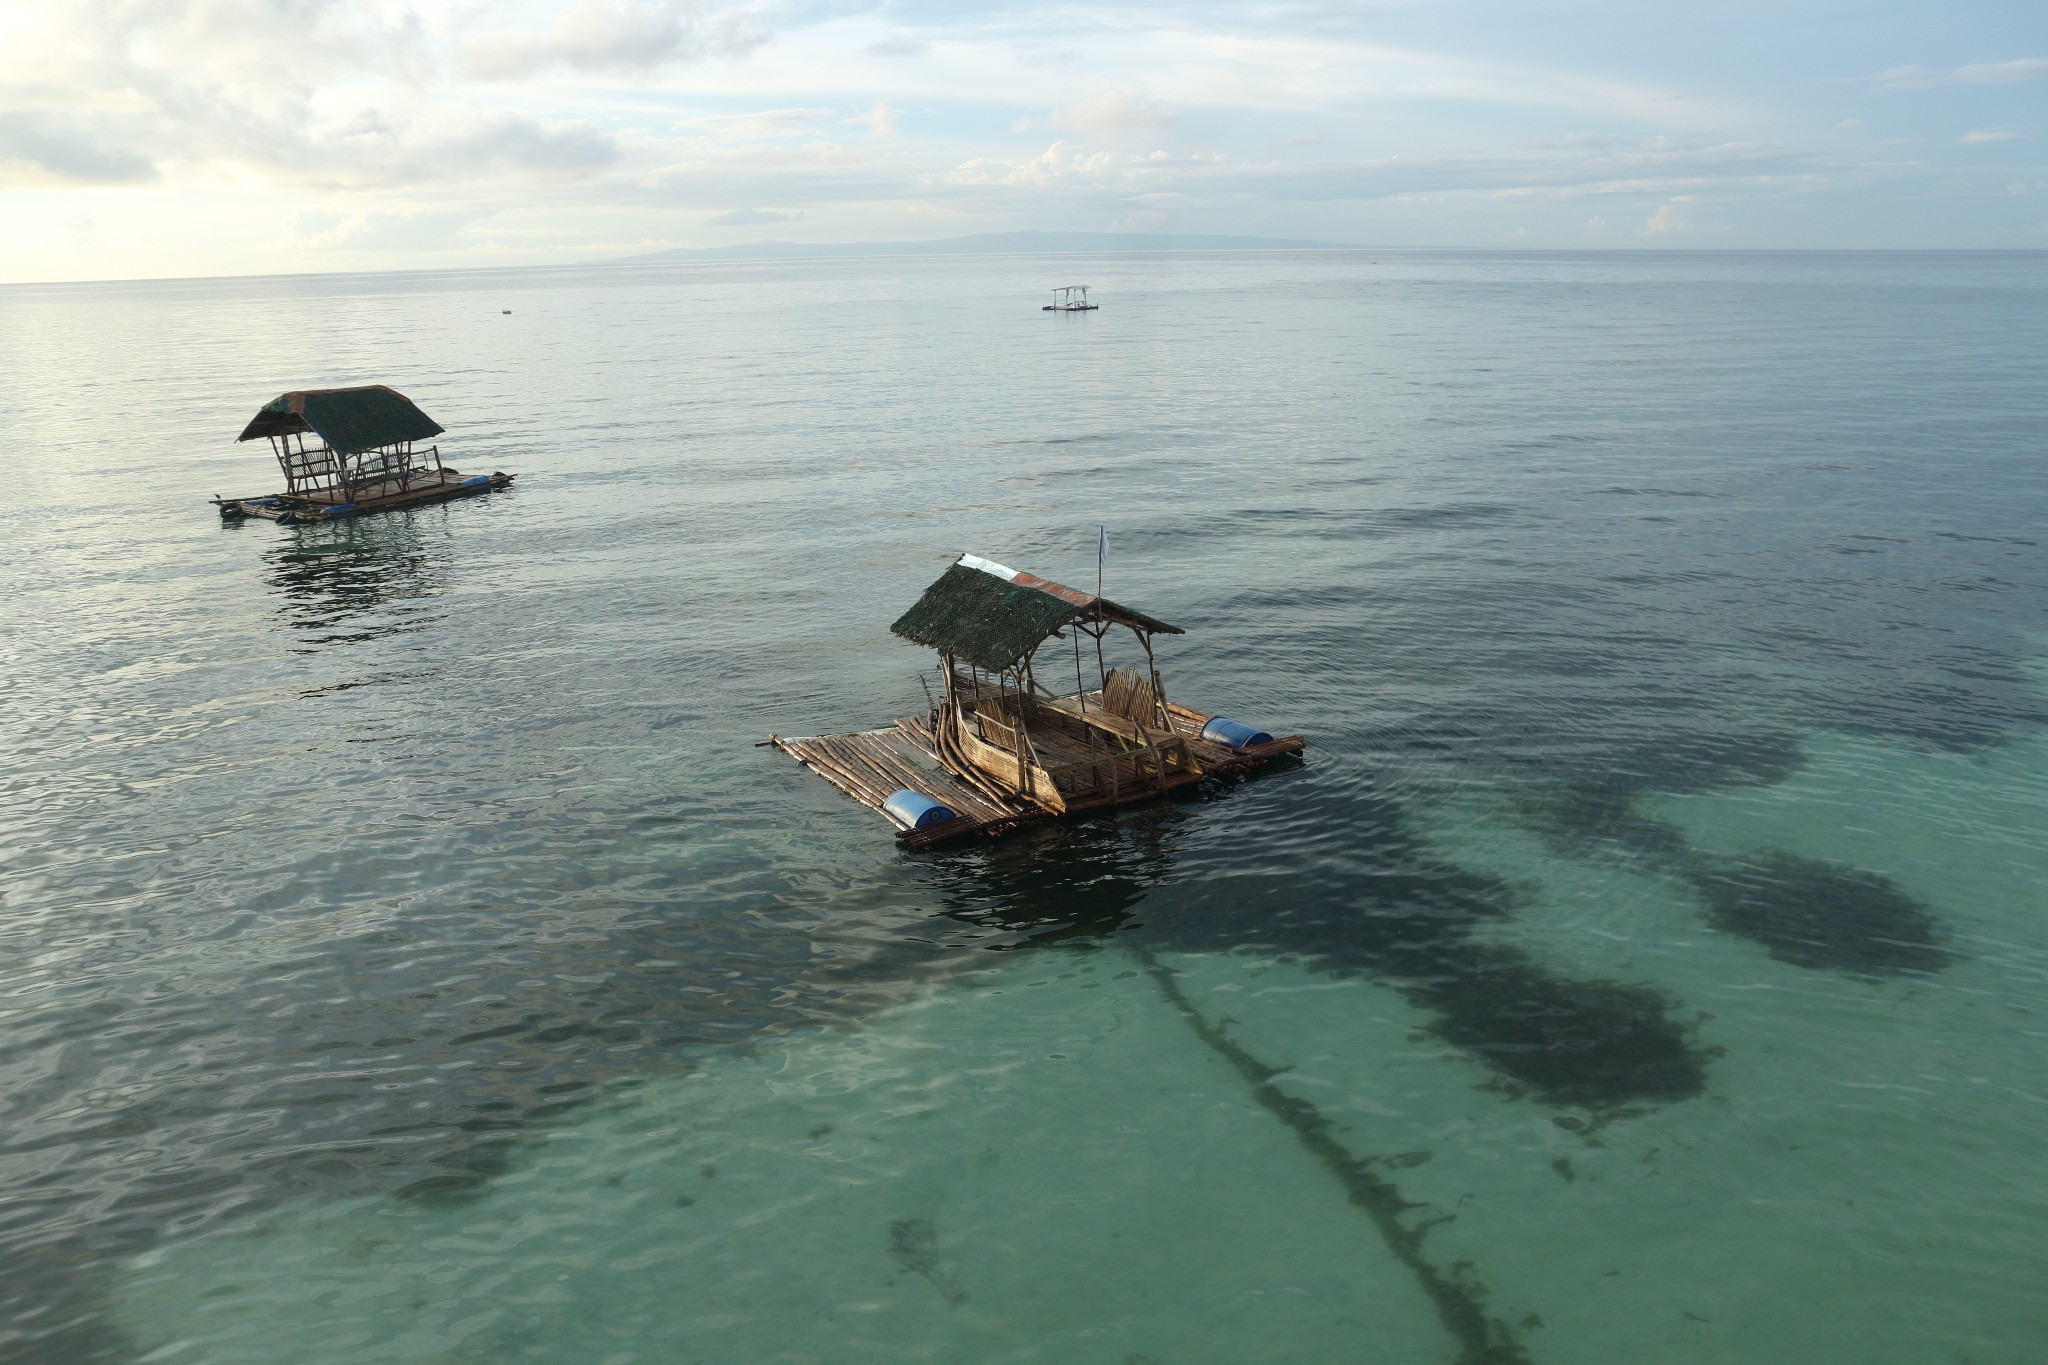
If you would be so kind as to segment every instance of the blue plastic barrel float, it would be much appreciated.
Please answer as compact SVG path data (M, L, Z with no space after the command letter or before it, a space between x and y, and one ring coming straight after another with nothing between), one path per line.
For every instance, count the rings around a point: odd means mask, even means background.
M492 480L490 474L467 476L456 485L460 488L483 488L488 486Z
M958 818L957 813L950 808L912 790L900 788L885 799L883 810L900 824L909 829L923 829Z
M1211 718L1204 726L1199 737L1204 741L1237 750L1254 745L1270 743L1273 738L1269 733L1219 715Z

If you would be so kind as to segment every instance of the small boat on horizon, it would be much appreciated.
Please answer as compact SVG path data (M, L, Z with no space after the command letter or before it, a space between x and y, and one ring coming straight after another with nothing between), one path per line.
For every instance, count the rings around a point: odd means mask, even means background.
M261 408L236 440L267 439L288 484L285 493L246 498L212 498L223 520L257 517L285 524L341 519L366 513L490 492L508 486L516 476L499 471L468 476L443 464L437 445L417 446L446 431L404 395L384 385L287 392Z
M1095 311L1100 307L1088 301L1088 286L1084 285L1056 287L1052 290L1053 302L1042 306L1042 311L1070 312Z
M1167 700L1151 638L1184 631L1143 613L970 554L961 556L891 628L893 634L939 651L943 693L926 716L899 719L887 728L851 734L789 738L771 734L766 743L794 757L837 788L890 819L904 845L917 848L977 834L995 835L1031 823L1159 797L1209 778L1243 773L1305 750L1301 735L1280 735ZM1109 667L1103 643L1112 628L1129 629L1142 651L1144 669ZM1041 652L1051 641L1072 641L1075 689L1062 693L1046 686L1037 669L1065 671L1064 651ZM1097 683L1085 682L1085 655L1097 662Z

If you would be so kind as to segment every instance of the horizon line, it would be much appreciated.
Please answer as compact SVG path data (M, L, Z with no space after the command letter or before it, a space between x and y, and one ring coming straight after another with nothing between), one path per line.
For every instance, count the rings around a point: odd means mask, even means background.
M771 259L656 259L673 252L720 252L764 245L791 245L820 250L898 243L856 242L804 243L783 238L715 247L665 247L628 256L543 263L404 266L383 268L288 271L242 274L137 276L40 280L0 280L0 288L21 288L258 280L312 279L542 270L611 269L619 266L760 265L787 263ZM2048 246L1892 247L1745 247L1671 246L1533 247L1308 244L1300 247L1232 248L1176 248L1172 254L1301 254L1378 251L1397 253L1528 255L1754 255L1799 254L1877 255L2048 254ZM1077 256L1095 254L1168 254L1161 251L1038 251L1012 249L945 253L943 259L1016 256ZM919 258L919 253L869 254L846 257L823 256L819 259L902 260ZM939 238L903 242L910 246L963 239ZM1237 234L1146 234L1156 236L1224 236Z

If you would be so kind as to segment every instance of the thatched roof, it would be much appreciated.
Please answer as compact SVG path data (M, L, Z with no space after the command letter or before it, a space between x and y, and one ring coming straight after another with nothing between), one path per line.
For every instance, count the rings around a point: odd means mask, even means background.
M379 447L430 438L445 431L401 393L382 385L290 392L263 406L237 439L243 441L312 430L331 449L347 455Z
M1124 624L1148 633L1184 634L1179 628L1109 601L966 554L946 571L890 629L899 636L955 656L982 669L1000 670L1012 667L1042 641L1071 622L1104 620Z

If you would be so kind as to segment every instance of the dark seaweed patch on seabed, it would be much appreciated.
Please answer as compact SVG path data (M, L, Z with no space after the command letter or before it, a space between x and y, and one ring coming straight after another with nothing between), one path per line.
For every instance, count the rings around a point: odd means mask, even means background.
M1951 960L1928 908L1878 874L1769 849L1736 860L1698 859L1684 872L1706 901L1714 927L1758 942L1776 959L1800 966L1868 977L1933 972Z
M1369 976L1435 1015L1429 1031L1489 1067L1510 1090L1553 1104L1606 1112L1698 1095L1713 1051L1696 1046L1689 1028L1672 1018L1678 1002L1644 985L1558 976L1516 948L1484 941L1475 931L1511 913L1517 898L1505 881L1433 860L1404 826L1396 804L1371 794L1355 794L1316 822L1344 834L1345 856L1306 859L1296 871L1213 876L1170 886L1185 809L1161 808L1117 822L1099 821L1000 845L931 868L951 917L1007 933L994 947L1040 946L1123 931L1150 948L1199 953L1255 948L1334 974ZM1150 895L1146 921L1133 924L1135 907Z
M903 1270L924 1277L952 1306L965 1302L968 1296L960 1286L949 1265L940 1259L938 1234L930 1222L919 1217L891 1222L890 1227L889 1254Z
M1284 1072L1261 1061L1193 1007L1172 972L1141 944L1137 949L1140 963L1202 1042L1229 1063L1250 1088L1253 1099L1293 1131L1296 1140L1341 1183L1350 1202L1368 1217L1391 1253L1411 1273L1436 1310L1440 1322L1459 1344L1456 1365L1528 1365L1529 1357L1517 1340L1514 1328L1485 1314L1485 1290L1469 1276L1470 1263L1461 1262L1446 1272L1424 1253L1428 1229L1456 1215L1434 1214L1407 1199L1375 1166L1394 1169L1416 1164L1414 1152L1375 1158L1357 1156L1336 1136L1338 1129L1315 1104L1285 1092L1275 1083ZM1429 1216L1415 1217L1418 1208Z
M1682 830L1669 822L1642 813L1641 802L1648 797L1774 785L1801 771L1806 759L1795 738L1785 731L1702 724L1668 737L1600 738L1557 737L1545 745L1530 743L1507 757L1523 823L1562 856L1584 860L1621 853L1677 865L1693 854Z
M1529 825L1563 855L1583 859L1618 854L1682 881L1702 898L1715 929L1753 940L1781 962L1868 978L1939 970L1953 958L1933 911L1878 873L1774 849L1732 858L1696 847L1675 823L1643 813L1641 802L1652 796L1778 784L1798 772L1805 762L1795 739L1781 731L1708 728L1662 745L1640 742L1591 747L1541 764L1522 807ZM1589 768L1595 760L1609 765L1603 770Z
M71 1236L35 1245L0 1246L0 1359L11 1365L118 1365L138 1358L139 1348L113 1325L108 1280L98 1262L105 1250L84 1236Z
M1751 938L1786 963L1867 976L1934 970L1950 959L1936 914L1869 870L1781 857L1746 863L1692 847L1679 827L1644 814L1648 797L1780 783L1802 764L1797 733L1845 733L1966 752L2048 728L2048 707L2022 658L2039 613L2022 598L2007 561L2015 546L1914 534L1915 554L1848 571L1830 551L1842 536L1906 533L1887 520L1847 516L1816 529L1788 503L1717 512L1710 500L1697 504L1714 519L1680 538L1579 516L1579 527L1598 536L1598 576L1530 541L1512 577L1469 558L1463 576L1389 573L1328 589L1314 602L1273 601L1271 613L1303 636L1341 613L1356 626L1322 685L1350 689L1356 657L1372 659L1373 702L1405 720L1372 736L1375 749L1426 783L1430 766L1459 786L1495 785L1524 805L1530 824L1567 857L1629 855L1692 889L1717 929Z
M318 953L253 969L234 992L192 988L175 974L130 1000L42 1015L43 1046L65 1048L74 1075L52 1068L1 1097L13 1122L0 1128L0 1152L18 1173L7 1218L0 1219L0 1361L84 1365L135 1358L104 1306L110 1267L175 1235L311 1193L326 1198L382 1194L435 1206L475 1199L510 1165L521 1142L612 1087L792 1025L856 1016L897 992L862 985L908 978L931 956L908 948L879 964L856 953L836 967L816 932L812 894L757 876L722 909L744 934L661 909L691 890L658 862L658 850L631 867L637 911L624 914L607 878L523 877L502 890L505 903L425 904L377 929L329 938ZM605 851L552 813L546 851L592 858ZM170 1067L178 1042L205 1047L206 1066ZM78 1073L93 1076L116 1101L80 1102ZM146 1016L153 1033L120 1022L124 1010ZM221 1117L245 1109L259 1118L226 1126ZM236 1077L239 1095L223 1095L222 1074ZM868 909L872 888L848 893Z
M1714 928L1756 942L1777 959L1798 966L1868 978L1938 971L1954 958L1931 909L1876 872L1770 849L1731 858L1693 846L1679 825L1642 813L1638 802L1654 792L1673 794L1783 781L1802 765L1797 747L1789 738L1765 732L1695 743L1681 768L1641 752L1616 754L1616 768L1601 779L1583 778L1527 804L1532 825L1564 854L1585 859L1615 850L1686 883L1702 898Z
M1458 976L1408 990L1410 1000L1441 1013L1431 1032L1479 1058L1549 1102L1602 1109L1630 1103L1682 1099L1699 1093L1704 1084L1702 1059L1713 1054L1693 1045L1686 1030L1669 1018L1675 1002L1665 994L1640 985L1556 977L1542 971L1523 953L1497 945L1469 944Z

